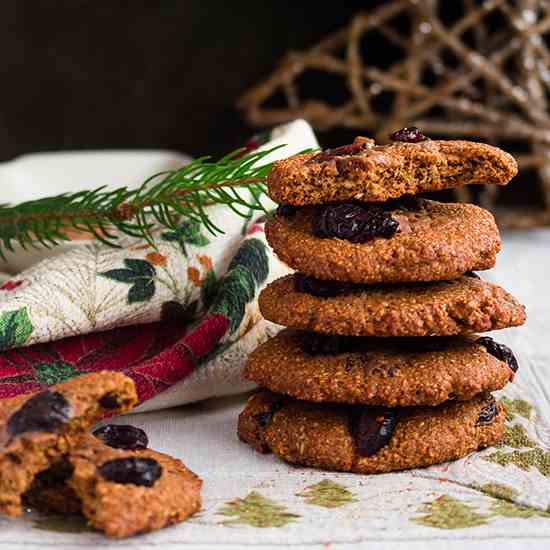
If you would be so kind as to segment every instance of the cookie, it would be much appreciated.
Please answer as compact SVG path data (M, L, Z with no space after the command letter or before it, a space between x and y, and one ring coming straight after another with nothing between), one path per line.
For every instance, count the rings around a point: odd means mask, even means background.
M269 392L260 392L249 400L239 418L238 433L240 438L262 452L270 451L287 462L311 467L364 474L381 473L428 466L460 458L474 451L497 443L504 435L504 409L491 395L481 395L469 401L446 404L435 407L416 407L392 409L360 406L318 404L286 398Z
M35 509L41 512L65 515L82 515L82 503L72 488L67 484L74 471L74 467L69 460L71 449L60 461L53 464L46 470L36 475L30 488L23 496L25 507ZM142 450L148 448L148 435L141 429L130 425L114 424L106 424L93 431L93 436L110 447L129 450ZM96 441L87 439L97 445Z
M477 343L475 337L427 338L370 338L329 336L285 329L252 352L243 373L244 377L274 392L313 402L333 402L353 404L396 406L437 405L448 400L467 401L479 394L501 389L513 378L514 372L506 362L489 353L484 345Z
M94 436L82 436L78 443L71 451L68 458L74 469L67 483L81 501L83 513L93 527L105 532L108 537L119 538L150 532L181 521L200 510L202 481L179 460L164 454L148 449L134 451L109 447Z
M294 274L276 280L263 290L259 297L260 311L266 319L284 326L325 333L361 336L437 336L464 335L522 325L526 320L525 308L510 294L499 286L477 278L464 276L454 280L402 285L356 285L335 283L308 278L300 274Z
M278 257L292 268L319 279L344 281L358 283L386 283L443 280L455 279L468 271L488 269L494 266L497 254L500 250L500 236L492 214L486 210L470 204L443 203L418 199L411 207L408 203L389 205L385 211L398 225L395 233L389 236L379 236L363 242L353 242L346 238L319 236L319 221L327 222L323 217L327 207L304 207L292 211L278 210L266 223L266 237ZM320 224L322 230L342 230L345 237L349 228L353 239L361 238L363 233L352 233L358 228L367 230L367 238L372 227L367 216L367 220L331 219L329 223ZM383 231L395 229L395 224L387 224L387 215L376 229Z
M0 401L0 512L15 517L22 513L21 495L29 489L36 475L60 460L70 447L72 438L98 421L106 414L122 413L131 409L138 402L133 381L121 373L105 371L80 376L63 383L51 386L42 392Z
M298 154L275 163L268 177L268 194L278 204L306 205L348 201L381 202L404 195L453 188L475 183L506 185L518 170L517 163L511 155L495 147L483 143L449 140L425 140L418 143L394 142L388 145L376 145L372 139L358 137L353 144L317 153Z

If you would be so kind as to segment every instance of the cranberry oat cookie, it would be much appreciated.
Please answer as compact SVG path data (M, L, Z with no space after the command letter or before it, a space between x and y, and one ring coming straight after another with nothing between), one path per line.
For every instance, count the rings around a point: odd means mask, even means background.
M201 509L201 479L183 465L180 460L149 449L127 450L108 446L97 438L89 435L81 438L79 442L72 450L68 459L75 469L67 482L82 503L82 512L93 527L103 531L108 537L121 538L160 529L171 524L178 523Z
M312 467L365 474L381 473L427 466L460 458L474 451L497 443L504 436L504 409L490 394L479 396L469 401L447 404L435 407L388 408L307 403L263 391L250 398L239 418L238 433L240 438L262 452L271 452L287 462Z
M389 407L425 405L434 406L449 400L466 401L480 394L502 389L513 377L515 372L508 363L489 353L485 346L472 337L431 338L427 339L409 338L370 338L329 336L285 329L273 338L259 346L249 357L243 376L274 392L313 402L331 402L385 406Z
M268 320L288 327L332 334L363 336L437 336L464 335L522 325L526 319L525 308L509 293L497 285L466 275L454 280L396 285L357 285L318 280L297 274L277 279L260 293L259 304L262 315Z
M498 229L492 213L471 204L446 203L417 199L410 206L409 201L386 205L385 209L366 206L363 211L352 210L336 211L334 207L313 206L294 209L279 209L266 223L266 237L278 257L292 268L319 279L361 283L386 283L443 280L456 278L468 271L482 270L493 267L501 245Z
M15 517L22 513L21 495L29 489L36 475L58 462L71 446L71 442L79 433L88 429L108 413L122 413L131 409L137 402L136 390L132 380L120 373L106 371L79 376L53 386L41 392L0 401L0 512Z
M518 167L513 157L500 149L483 143L455 140L426 140L416 143L395 142L388 145L376 145L372 139L358 137L353 144L317 153L298 154L276 162L268 177L268 193L274 201L281 204L306 205L346 201L381 202L405 195L452 188L474 183L505 185L516 175Z

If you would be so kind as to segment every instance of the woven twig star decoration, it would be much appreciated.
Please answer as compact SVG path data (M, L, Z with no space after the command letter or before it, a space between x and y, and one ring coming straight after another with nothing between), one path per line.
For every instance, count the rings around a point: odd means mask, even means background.
M548 107L550 84L550 52L544 37L550 32L550 2L543 0L498 0L451 2L438 2L434 0L394 0L369 12L356 15L347 27L336 32L306 51L289 53L270 77L249 91L239 102L250 123L259 126L269 126L300 117L307 119L315 128L323 130L338 127L352 128L375 135L378 141L384 142L392 130L409 125L417 125L433 137L466 138L480 139L514 151L522 171L533 171L545 201L544 210L516 212L499 211L500 223L507 226L526 227L550 222L550 117ZM333 105L319 98L302 98L300 85L310 71L321 71L341 77L343 92L348 98L339 105ZM398 60L387 68L376 65L376 48L368 47L371 37L378 46L399 49ZM486 186L479 197L480 204L494 210L498 188ZM470 190L463 188L457 191L458 200L471 200ZM283 99L283 106L272 107L275 98ZM456 13L448 15L450 5Z

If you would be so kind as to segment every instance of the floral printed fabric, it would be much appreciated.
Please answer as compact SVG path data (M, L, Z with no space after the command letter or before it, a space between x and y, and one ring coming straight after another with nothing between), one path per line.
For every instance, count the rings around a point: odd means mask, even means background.
M147 401L146 408L160 408L212 396L243 391L249 387L239 376L246 354L276 329L262 319L257 308L257 295L264 285L288 271L276 258L265 242L262 212L251 212L249 218L241 218L225 206L212 207L210 214L215 225L224 229L225 235L212 236L197 221L183 221L176 231L157 230L154 247L147 242L124 236L118 241L122 248L112 248L97 242L89 242L39 264L4 283L0 292L0 399L34 391L83 373L106 369L122 371L135 380L141 402ZM281 157L317 145L310 127L301 122L276 129L270 136L276 139L264 145L290 144L274 153ZM188 384L184 383L195 370L202 370Z

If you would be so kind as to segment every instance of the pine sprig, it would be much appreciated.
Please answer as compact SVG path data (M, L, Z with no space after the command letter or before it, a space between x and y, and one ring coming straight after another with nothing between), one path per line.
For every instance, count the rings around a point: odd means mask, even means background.
M117 246L118 234L123 234L143 238L152 243L153 239L152 231L155 226L161 226L175 231L183 218L201 222L207 230L214 234L223 233L223 229L213 223L206 208L218 204L226 205L240 216L248 217L250 210L264 210L261 200L266 190L265 182L272 164L259 165L262 160L280 146L268 150L242 155L242 150L236 151L215 162L206 157L197 159L179 169L156 174L147 180L137 190L130 190L125 187L111 190L102 187L92 190L63 194L13 205L0 205L0 256L4 257L5 250L14 251L13 244L18 243L23 249L45 247L49 248L70 240L74 232L91 234L95 238L111 246Z

